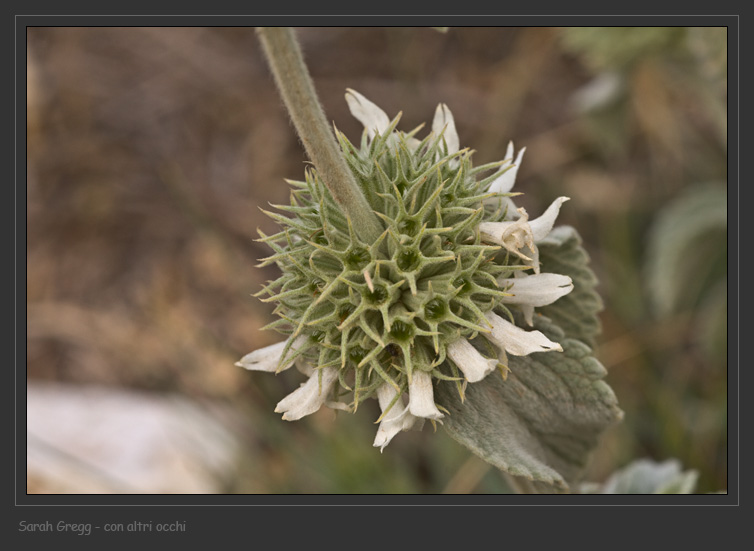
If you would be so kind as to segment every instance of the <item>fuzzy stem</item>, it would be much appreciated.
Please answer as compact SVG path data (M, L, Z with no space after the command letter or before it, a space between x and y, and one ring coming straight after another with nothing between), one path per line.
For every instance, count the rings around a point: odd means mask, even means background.
M290 27L258 27L257 32L277 86L306 151L337 204L341 206L354 223L354 228L359 237L367 243L375 242L385 230L368 203L346 163L341 151L327 122L294 32Z

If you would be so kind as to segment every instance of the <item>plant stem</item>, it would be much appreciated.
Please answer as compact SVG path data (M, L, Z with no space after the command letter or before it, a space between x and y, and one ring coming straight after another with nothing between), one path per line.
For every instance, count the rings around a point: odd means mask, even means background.
M277 86L306 151L335 201L353 221L354 228L359 237L367 243L374 243L383 232L384 228L368 203L347 164L328 124L293 30L288 27L258 27L257 32Z

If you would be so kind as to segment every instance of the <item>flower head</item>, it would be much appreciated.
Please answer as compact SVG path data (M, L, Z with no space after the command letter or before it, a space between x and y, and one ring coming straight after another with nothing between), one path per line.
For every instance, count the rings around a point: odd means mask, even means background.
M543 334L516 326L516 310L530 326L535 308L552 303L574 287L567 276L540 272L538 244L549 234L566 197L557 198L541 217L530 220L525 209L516 209L510 197L524 149L513 160L514 148L510 143L503 162L473 168L470 150L461 149L453 115L445 104L438 105L429 134L420 141L417 130L407 133L396 130L399 117L391 120L380 107L350 88L345 95L350 111L365 127L359 148L337 133L346 161L385 230L375 242L363 242L354 230L359 221L348 218L338 207L314 170L307 170L305 181L292 183L291 204L276 207L290 216L268 213L283 226L280 232L262 238L275 252L261 264L277 263L283 275L262 289L263 301L274 302L280 319L268 325L286 335L286 340L246 355L236 364L251 370L277 372L294 364L310 378L276 406L286 420L296 420L323 407L353 410L366 398L376 398L382 411L374 445L382 449L401 431L420 427L425 419L440 423L447 413L435 400L435 386L451 382L478 383L498 368L505 375L508 355L563 351Z

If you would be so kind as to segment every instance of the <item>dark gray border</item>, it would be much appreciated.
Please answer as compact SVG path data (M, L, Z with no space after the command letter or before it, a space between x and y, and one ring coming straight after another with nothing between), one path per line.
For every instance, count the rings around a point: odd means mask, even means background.
M529 510L549 527L561 526L561 519L573 514L561 506L592 506L575 516L589 516L591 526L601 506L625 505L637 512L643 506L682 506L681 515L690 515L695 506L702 506L705 516L711 512L705 505L740 505L739 468L740 447L739 434L739 362L739 196L739 15L674 16L595 15L498 15L366 16L321 14L304 16L173 15L169 16L113 15L15 15L15 187L14 191L15 325L14 445L14 508L7 522L16 533L19 519L109 522L149 519L186 520L194 524L193 533L216 537L249 534L248 544L260 543L252 534L264 519L293 517L303 533L312 523L301 519L329 517L341 520L318 528L322 542L335 542L339 524L353 514L364 523L363 537L368 538L376 519L412 530L409 520L421 507L421 518L444 514L447 506L464 519L454 530L466 534L468 544L477 539L474 526L484 518L495 518L494 527L502 533L517 528L505 521L516 511ZM729 156L729 174L736 192L729 235L729 279L729 357L736 359L729 385L729 453L729 495L666 496L506 496L372 495L136 496L31 496L24 494L24 438L18 428L25 426L25 342L20 336L26 321L25 293L26 257L20 246L26 245L25 162L26 130L20 100L25 92L25 31L27 26L246 26L277 24L297 26L432 26L621 25L686 25L729 26L729 70L736 85L729 87L729 137L734 137ZM686 528L707 530L719 533L724 527L698 517L703 524ZM638 528L632 519L624 518L625 533L638 529L648 536L649 525ZM558 506L556 511L533 510L529 506ZM46 538L49 534L26 534L24 540ZM378 540L395 542L399 533L388 534ZM646 521L665 515L664 511L656 515L649 510ZM724 508L731 521L732 510ZM540 528L540 538L548 531Z

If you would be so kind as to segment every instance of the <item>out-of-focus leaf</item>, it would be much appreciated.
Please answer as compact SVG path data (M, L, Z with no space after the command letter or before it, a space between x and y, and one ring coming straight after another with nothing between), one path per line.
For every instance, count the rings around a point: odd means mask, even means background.
M718 86L723 91L727 89L727 42L728 36L727 27L689 27L687 40L689 49L696 57L700 65L701 74Z
M633 462L623 469L613 474L602 486L596 485L585 485L582 489L582 493L616 494L689 494L695 491L698 474L695 470L682 471L681 463L677 460L673 459L660 463L645 459L641 459Z
M582 57L588 66L597 71L605 69L627 69L641 60L654 55L666 55L681 45L687 31L685 27L567 27L562 29L562 41L566 49Z
M462 404L454 386L449 384L438 384L436 400L451 412L444 421L444 426L451 436L483 459L510 474L533 481L538 492L556 492L569 491L571 485L580 478L589 456L604 429L623 417L612 389L602 380L606 373L605 369L591 354L591 350L580 341L565 337L563 331L550 321L541 317L535 320L535 327L562 345L564 352L536 353L521 357L509 356L510 373L505 381L497 374L491 374L482 381L468 386Z
M622 99L626 92L626 86L625 79L621 73L610 71L604 71L599 73L590 81L574 92L569 101L573 109L579 113L588 113L600 110L613 105Z
M703 350L710 358L717 358L724 361L727 356L727 281L723 278L708 292L706 297L700 305L698 317L696 321L697 329L696 334L700 337Z
M541 267L541 271L566 275L572 278L574 285L573 291L550 305L538 308L538 312L549 318L565 332L566 336L580 340L593 347L596 339L601 330L601 325L597 313L603 309L603 302L596 290L597 280L589 265L589 257L576 230L569 226L558 226L539 244Z
M670 314L682 306L690 306L697 302L706 285L710 284L710 278L716 273L725 274L727 264L727 193L724 187L712 184L691 188L683 195L660 212L650 230L648 237L646 265L646 275L650 297L657 313L662 316Z

